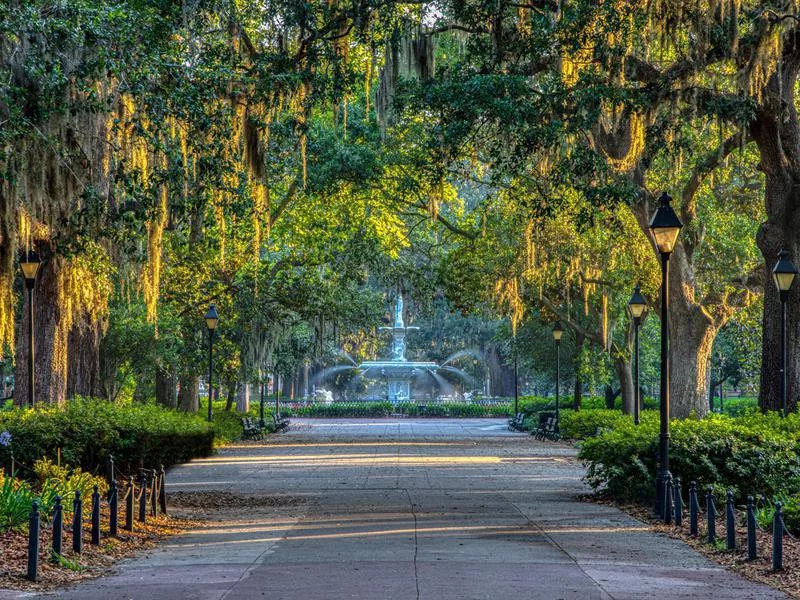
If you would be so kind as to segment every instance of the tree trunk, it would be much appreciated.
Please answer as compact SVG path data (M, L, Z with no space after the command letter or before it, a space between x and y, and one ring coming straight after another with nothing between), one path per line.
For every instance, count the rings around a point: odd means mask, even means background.
M199 377L193 374L183 373L180 376L180 389L178 397L178 404L181 411L188 412L199 412Z
M227 397L226 402L225 411L231 411L234 405L236 400L236 396L237 386L236 382L232 382L226 386L227 388Z
M72 328L69 334L67 347L68 351L67 396L70 398L74 396L97 397L101 395L100 361L100 343L103 335L104 323L100 321L90 321L87 315L80 319Z
M66 304L59 292L59 273L63 266L63 258L55 257L41 263L34 290L34 385L35 389L34 402L38 404L63 404L67 396L67 376L68 332L64 325L66 318ZM25 288L20 334L17 338L17 344L14 398L18 406L28 403L28 347L29 343L28 292Z
M157 367L155 375L155 392L156 402L161 405L170 408L177 408L177 374L170 368Z
M581 406L583 391L583 383L580 374L580 370L576 364L575 373L575 379L573 399L573 408L576 412L580 410ZM575 356L579 358L585 339L585 334L576 331L575 342Z
M239 387L238 391L236 395L236 409L240 412L245 413L249 412L251 385L243 382Z
M633 379L633 371L631 361L625 358L618 358L614 360L614 370L620 384L620 393L622 401L622 412L625 414L632 414L634 410L635 396L635 385Z
M764 410L777 410L781 408L781 375L782 307L779 293L774 284L771 272L776 262L779 250L786 249L795 264L800 263L800 190L797 183L800 179L798 120L794 105L793 92L797 64L784 71L785 82L779 87L774 77L765 96L764 105L751 126L751 133L760 151L762 169L765 175L765 206L767 218L758 231L757 244L764 260L764 307L762 325L762 360L760 374L759 406ZM787 398L790 411L796 409L800 380L800 293L797 281L788 295L787 304Z

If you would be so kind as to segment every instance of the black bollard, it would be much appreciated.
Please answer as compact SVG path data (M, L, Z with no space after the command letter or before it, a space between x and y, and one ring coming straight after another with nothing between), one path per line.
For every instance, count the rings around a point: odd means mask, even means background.
M752 496L748 496L747 501L747 536L748 560L754 560L757 558L756 539L756 524L754 500Z
M80 490L76 490L75 494L75 498L73 502L73 551L77 553L82 553L82 502Z
M735 529L735 515L734 496L732 490L728 490L727 494L726 509L726 534L727 550L733 550L736 548Z
M665 481L664 496L664 500L662 504L663 512L663 520L665 524L672 524L673 508L672 498L673 494L673 481L672 476L668 474Z
M782 513L782 504L776 501L774 510L773 523L773 570L782 570L783 546L783 535L784 531Z
M97 485L94 485L92 496L91 517L91 541L92 545L99 545L100 541L100 496Z
M33 581L37 581L38 567L39 541L39 528L40 518L38 501L33 500L30 514L29 525L28 556L27 569L27 579Z
M140 474L140 488L139 503L138 510L139 508L138 521L142 523L146 523L147 494L148 488L148 481L145 472L142 470Z
M157 505L159 490L159 472L154 470L152 473L152 479L150 499L150 513L153 518L157 515Z
M708 537L708 544L714 544L716 539L715 529L716 509L714 502L713 490L713 486L709 486L706 498Z
M126 501L126 520L125 529L128 531L133 531L134 507L135 486L133 477L130 477L127 484Z
M109 493L109 535L113 537L118 535L118 493L116 480L112 479L110 484Z
M110 453L109 458L109 481L112 482L116 480L115 473L115 468L114 457Z
M52 550L54 554L61 555L62 551L63 515L63 509L61 496L56 495L54 499L53 515L52 528L53 526L52 545Z
M697 491L697 485L695 481L692 481L690 485L689 495L690 503L690 535L697 537L698 532L699 505Z
M673 486L674 490L674 523L676 527L682 527L682 515L683 505L681 493L681 482L680 477L675 477Z
M159 501L161 513L166 516L167 510L166 495L165 486L166 482L165 477L165 470L163 464L160 467L160 486Z

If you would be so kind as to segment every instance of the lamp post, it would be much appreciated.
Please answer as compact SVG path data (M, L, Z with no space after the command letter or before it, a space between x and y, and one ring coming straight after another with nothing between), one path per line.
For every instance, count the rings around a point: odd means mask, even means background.
M274 382L275 408L275 418L279 418L280 414L280 409L279 384L279 377L277 373L277 363L275 369L276 372L274 378Z
M552 329L552 333L556 346L556 385L555 389L556 405L556 415L555 419L556 423L556 432L560 431L560 401L559 397L560 379L560 343L563 333L563 329L559 321L556 321Z
M787 305L788 296L798 272L797 268L791 261L789 257L789 252L785 250L780 250L778 257L778 261L773 270L773 278L780 295L782 312L781 353L780 382L780 386L782 413L783 418L788 415L787 388Z
M210 423L213 415L212 410L213 388L212 382L213 374L213 341L214 333L218 323L219 317L215 305L211 304L204 318L206 323L209 334L208 375L208 413L207 418Z
M635 339L634 360L635 360L634 383L635 388L634 393L634 423L639 426L640 423L641 400L640 397L640 358L639 327L641 322L641 318L646 308L646 301L640 291L640 287L637 283L628 304L628 308L634 323Z
M28 359L28 406L33 407L35 403L34 364L34 318L33 295L36 276L41 263L36 251L28 250L20 260L20 265L25 281L28 294L28 322L29 332Z
M517 346L516 331L514 331L513 338L514 369L514 418L519 412L518 407L519 395L518 372L518 359Z
M669 448L670 390L669 367L669 332L668 321L669 299L669 260L682 224L670 204L672 198L664 192L659 199L660 204L650 221L649 228L660 254L662 271L661 302L661 359L660 396L660 463L656 481L656 513L666 519L666 505L664 501L666 482L671 475L669 471Z

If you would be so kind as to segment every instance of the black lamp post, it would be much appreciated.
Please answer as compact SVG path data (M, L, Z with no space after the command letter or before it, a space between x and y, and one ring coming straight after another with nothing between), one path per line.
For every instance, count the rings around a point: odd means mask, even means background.
M780 250L778 257L779 259L773 270L773 278L780 295L782 310L781 360L781 366L780 371L781 383L780 387L782 407L782 416L786 417L788 413L787 390L787 304L788 296L798 272L797 268L791 261L789 257L789 252L785 250Z
M641 295L640 287L637 283L628 304L628 308L634 323L635 340L634 353L635 366L634 375L634 421L636 425L640 425L641 398L640 400L640 358L639 327L641 322L641 318L646 308L646 299Z
M517 346L516 331L514 331L513 338L514 369L514 413L515 419L518 412L519 393L518 372L518 359Z
M560 431L560 401L559 397L560 379L560 343L563 333L563 329L559 321L556 321L552 329L552 333L556 346L556 383L555 381L556 415L555 419L556 423L556 432Z
M218 323L219 317L215 305L211 304L204 318L206 323L209 334L209 343L208 366L209 371L208 382L208 412L207 419L211 423L213 415L212 410L213 388L212 382L213 374L213 343L214 333Z
M280 418L280 407L279 384L279 377L277 371L277 364L275 367L274 382L275 408L275 418Z
M668 320L669 298L669 260L682 224L670 204L672 198L664 192L659 199L660 204L649 224L649 228L661 257L662 277L661 302L661 367L660 400L660 463L656 481L656 513L665 518L667 509L664 497L667 479L671 477L669 470L669 449L670 389L669 366L669 333Z
M34 316L33 295L36 276L41 263L36 251L28 250L20 260L20 265L25 281L28 294L28 319L29 333L28 362L28 406L33 407L35 403L34 364Z

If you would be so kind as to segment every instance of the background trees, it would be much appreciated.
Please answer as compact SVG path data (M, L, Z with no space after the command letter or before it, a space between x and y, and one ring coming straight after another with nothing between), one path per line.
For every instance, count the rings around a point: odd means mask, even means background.
M559 317L572 331L574 370L565 370L579 391L583 382L605 380L631 407L630 332L624 304L637 280L656 307L656 256L647 246L646 227L657 191L670 190L685 224L673 262L672 360L676 415L704 414L715 385L737 363L751 373L752 357L733 358L733 350L754 337L745 312L758 303L778 246L796 249L792 178L796 13L779 2L545 2L528 5L479 0L406 4L394 1L154 3L81 1L68 3L8 2L1 8L0 85L0 334L4 355L14 351L18 397L25 397L27 344L14 280L17 251L34 247L46 258L36 289L37 388L43 402L61 402L75 394L147 398L195 409L205 341L199 317L210 301L221 308L219 379L228 395L272 369L281 370L286 391L305 390L307 377L331 362L339 345L366 359L378 350L371 334L387 293L398 285L412 297L413 318L433 320L424 353L443 361L449 351L474 346L486 355L494 393L508 394L509 335L516 331L528 370L544 374L535 340L544 325ZM777 301L769 284L763 301L761 403L768 408L775 398ZM800 303L790 309L792 348L800 335ZM790 397L793 403L800 358L790 351ZM444 317L451 308L470 316Z

